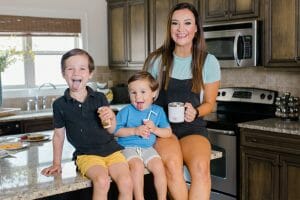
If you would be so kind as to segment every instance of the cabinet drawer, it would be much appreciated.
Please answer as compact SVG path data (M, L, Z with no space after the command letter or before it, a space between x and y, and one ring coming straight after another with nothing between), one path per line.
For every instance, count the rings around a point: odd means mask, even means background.
M53 119L51 118L45 118L47 119L32 120L28 120L22 121L22 128L24 133L34 132L38 131L51 130L53 129Z
M242 128L240 132L241 133L240 138L241 136L241 145L244 146L259 148L273 151L289 153L300 155L300 136L288 134L279 133L264 131L248 129Z
M21 133L21 127L20 122L7 122L3 123L0 123L0 136L2 135L17 134Z

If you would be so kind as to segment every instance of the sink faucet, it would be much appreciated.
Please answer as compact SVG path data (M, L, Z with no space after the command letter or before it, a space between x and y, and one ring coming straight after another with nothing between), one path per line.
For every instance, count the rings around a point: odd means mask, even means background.
M37 94L35 100L35 109L36 111L39 110L38 104L39 100L39 91L44 87L49 86L53 88L54 89L56 89L56 86L53 84L49 82L48 83L44 83L38 87L38 89ZM46 104L47 100L46 102L47 97L45 96L43 96L42 99L42 109L46 109Z
M43 83L43 84L39 86L38 90L40 91L40 89L46 86L50 86L54 89L56 89L56 86L53 84L49 82L47 83Z

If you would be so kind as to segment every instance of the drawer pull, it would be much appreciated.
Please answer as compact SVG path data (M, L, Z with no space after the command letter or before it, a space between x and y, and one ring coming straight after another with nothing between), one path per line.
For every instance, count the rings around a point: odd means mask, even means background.
M257 142L258 141L254 138L250 138L252 139L249 141L253 142Z

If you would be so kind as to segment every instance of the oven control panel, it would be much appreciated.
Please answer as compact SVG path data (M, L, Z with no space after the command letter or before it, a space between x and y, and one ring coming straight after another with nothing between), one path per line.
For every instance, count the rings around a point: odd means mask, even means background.
M233 87L229 88L220 88L218 92L217 101L239 102L255 103L264 104L274 104L276 98L278 94L278 92L271 90L262 89L256 88L246 88L236 87Z

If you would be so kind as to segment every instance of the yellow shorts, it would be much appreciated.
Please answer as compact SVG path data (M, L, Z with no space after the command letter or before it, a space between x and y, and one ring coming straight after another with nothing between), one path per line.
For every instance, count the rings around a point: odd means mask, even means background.
M98 165L102 166L106 168L113 164L127 162L125 157L124 156L121 152L122 151L118 151L108 156L104 157L99 156L95 155L83 155L77 156L76 163L77 166L82 175L85 176L85 175L87 171L90 167Z

